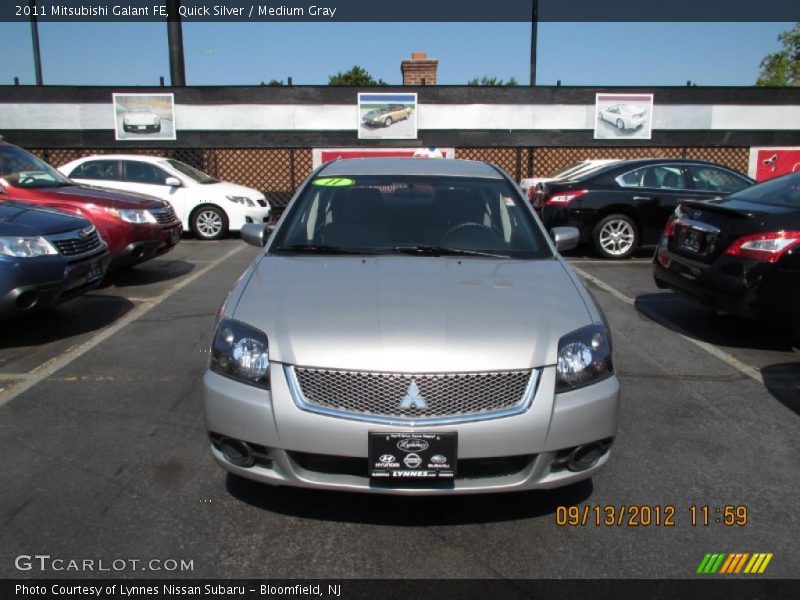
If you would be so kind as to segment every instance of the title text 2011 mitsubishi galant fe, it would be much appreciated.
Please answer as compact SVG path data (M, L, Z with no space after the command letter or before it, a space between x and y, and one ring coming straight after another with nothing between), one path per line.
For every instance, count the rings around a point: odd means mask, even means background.
M213 336L210 365L204 379L205 416L213 457L231 473L265 483L335 490L403 494L446 494L511 491L562 486L591 476L607 462L618 422L619 384L613 369L610 333L600 308L556 251L576 245L579 232L572 228L556 228L547 235L513 181L497 167L468 160L381 159L342 160L321 166L304 183L270 237L264 224L245 225L242 238L265 248L238 281L221 307Z

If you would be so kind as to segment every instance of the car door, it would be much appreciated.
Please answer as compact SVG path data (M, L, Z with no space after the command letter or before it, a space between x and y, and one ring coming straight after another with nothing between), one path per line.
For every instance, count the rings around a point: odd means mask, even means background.
M686 168L690 183L693 188L694 197L701 198L709 198L728 195L750 186L753 182L743 176L728 169L711 165L695 164L689 164Z
M89 160L78 165L68 172L67 176L77 183L119 189L118 183L121 177L120 172L120 164L119 160L109 159L98 159L96 160Z
M157 165L147 162L132 160L122 160L122 181L123 189L153 196L170 202L178 217L186 226L188 215L185 197L185 189L181 186L171 186L166 184L167 178L179 179Z
M683 166L678 163L662 163L655 165L650 165L627 172L617 177L616 181L625 192L629 204L634 207L636 219L640 226L643 244L656 244L668 219L680 200L693 197L693 193L689 186Z

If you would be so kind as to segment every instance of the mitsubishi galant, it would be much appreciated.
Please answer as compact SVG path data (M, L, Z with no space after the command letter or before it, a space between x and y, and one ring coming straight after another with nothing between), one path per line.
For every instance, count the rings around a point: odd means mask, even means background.
M612 358L612 340L603 313L558 251L575 246L579 233L571 227L545 231L516 184L500 169L488 163L456 160L376 158L335 161L321 166L304 182L272 233L263 223L244 226L242 238L264 248L234 286L220 308L213 334L210 364L204 378L204 409L211 451L218 464L235 475L271 484L335 490L403 494L446 494L496 492L558 487L590 477L608 462L618 420L620 390Z

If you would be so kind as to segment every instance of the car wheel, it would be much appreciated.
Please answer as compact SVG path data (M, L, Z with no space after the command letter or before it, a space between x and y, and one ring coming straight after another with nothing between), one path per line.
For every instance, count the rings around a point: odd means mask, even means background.
M205 240L215 240L224 237L228 231L228 220L226 215L222 209L214 206L204 206L197 209L193 214L191 220L191 226L193 231L197 238Z
M388 127L392 125L393 121L391 117L386 117L384 124L385 127Z
M593 244L596 251L603 257L613 259L621 259L628 258L638 246L639 234L637 225L630 217L620 214L614 214L601 219L595 226L592 233Z
M625 127L622 119L617 119L616 124L617 128L621 130L624 130Z

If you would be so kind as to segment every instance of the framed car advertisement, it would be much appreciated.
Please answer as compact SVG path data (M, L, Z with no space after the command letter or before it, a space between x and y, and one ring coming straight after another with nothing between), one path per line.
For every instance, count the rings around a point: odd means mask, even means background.
M357 127L359 139L417 139L417 93L358 93L358 120Z
M120 141L176 140L174 101L174 94L121 94L113 93L113 102L115 125L115 140Z
M594 133L594 139L651 139L651 128L653 109L653 94L614 94L596 93L595 110Z

